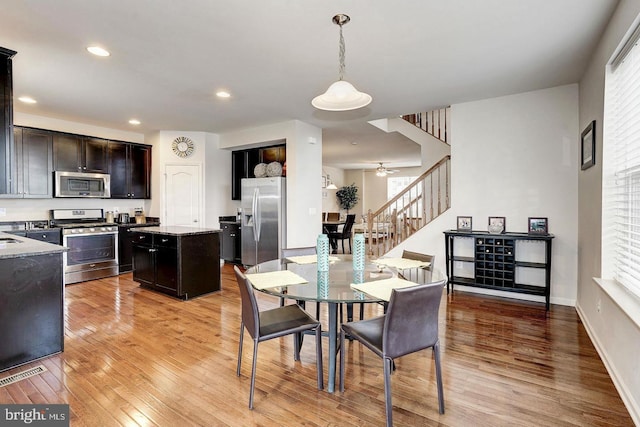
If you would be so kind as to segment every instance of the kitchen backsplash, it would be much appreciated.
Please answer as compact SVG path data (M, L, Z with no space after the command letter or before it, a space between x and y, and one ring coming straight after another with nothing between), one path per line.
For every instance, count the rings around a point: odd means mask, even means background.
M105 211L115 211L127 213L133 218L136 209L142 207L146 216L159 216L159 213L149 212L151 200L104 199L5 199L0 198L0 222L9 221L23 221L49 219L49 211L52 209L76 209L99 208Z

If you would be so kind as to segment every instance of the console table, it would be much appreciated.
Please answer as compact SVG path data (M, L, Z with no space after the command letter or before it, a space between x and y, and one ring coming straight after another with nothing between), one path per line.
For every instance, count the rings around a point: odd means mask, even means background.
M538 235L523 233L510 233L494 234L482 231L466 231L450 230L444 232L446 248L447 292L453 291L454 284L518 293L545 296L545 309L549 310L551 266L552 234ZM543 243L544 254L539 254L544 262L533 262L525 260L517 256L518 248L521 242L534 241ZM544 271L544 283L526 284L519 280L519 273L522 269L540 269ZM456 250L456 243L461 244L461 239L473 239L473 253L463 254ZM463 263L473 267L473 276L456 275L456 263Z

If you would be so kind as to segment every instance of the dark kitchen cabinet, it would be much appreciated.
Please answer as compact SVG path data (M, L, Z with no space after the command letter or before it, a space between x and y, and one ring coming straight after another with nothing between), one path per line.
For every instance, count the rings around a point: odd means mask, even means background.
M45 242L60 245L62 244L61 228L49 228L51 229L32 230L26 231L26 237L29 238Z
M12 58L17 52L1 47L0 48L0 194L6 194L11 192L11 184L10 180L13 168L12 163L12 143L13 133L12 129L13 121L13 104L12 81Z
M109 144L109 171L111 178L111 198L148 199L151 197L151 146L112 141Z
M222 230L222 243L221 258L228 262L235 263L241 263L241 227L239 222L224 222L220 221L220 226Z
M145 224L133 224L119 225L118 242L119 270L119 274L129 272L133 270L133 243L138 234L134 233L134 228L147 227L152 226L152 223L147 223Z
M149 228L134 229L133 250L133 280L139 282L143 287L185 300L193 297L220 290L220 233L216 231L193 231L202 229L194 229L186 227L159 227L150 232ZM183 233L177 229L191 230ZM167 233L168 228L173 231Z
M10 178L9 193L2 197L23 198L51 198L53 193L52 135L48 132L36 129L14 127L13 150L12 164L14 165Z
M54 132L53 137L54 170L59 171L81 172L94 173L108 173L108 145L109 141L99 138L69 134L60 133Z
M285 172L284 165L286 162L286 144L280 144L280 145L261 147L243 150L237 150L232 152L232 186L231 190L232 196L232 200L241 200L241 178L255 178L254 169L257 164L262 163L270 163L275 161L283 165L283 176Z

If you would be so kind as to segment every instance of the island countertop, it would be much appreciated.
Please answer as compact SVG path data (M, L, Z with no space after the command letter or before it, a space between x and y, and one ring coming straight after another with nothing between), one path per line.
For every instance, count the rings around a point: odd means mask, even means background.
M130 230L135 233L142 233L161 234L178 236L193 235L215 233L221 233L221 230L217 229L212 229L196 227L178 226L153 226L149 227L141 227Z
M68 251L67 247L62 246L11 234L0 232L0 259L26 257L30 256L57 253L62 253Z

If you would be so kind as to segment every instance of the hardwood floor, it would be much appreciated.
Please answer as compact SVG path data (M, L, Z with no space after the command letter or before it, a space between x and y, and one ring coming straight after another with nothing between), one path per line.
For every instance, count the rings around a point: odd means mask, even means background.
M259 350L254 411L248 409L252 343L247 333L241 378L235 375L240 315L239 294L231 266L224 265L221 292L184 302L142 289L127 275L66 286L66 325L65 352L0 374L0 378L42 363L48 372L0 388L0 403L70 403L72 426L253 426L384 426L384 393L381 360L357 343L347 342L346 392L331 394L316 389L313 337L306 337L299 362L294 362L291 337L261 343ZM432 353L428 350L397 360L392 380L395 426L630 426L634 425L573 307L553 306L547 316L543 305L456 292L453 296L442 295L440 332L446 413L439 416ZM278 299L259 294L262 309L278 306ZM370 303L365 316L381 315L381 306ZM325 343L325 379L327 347Z

